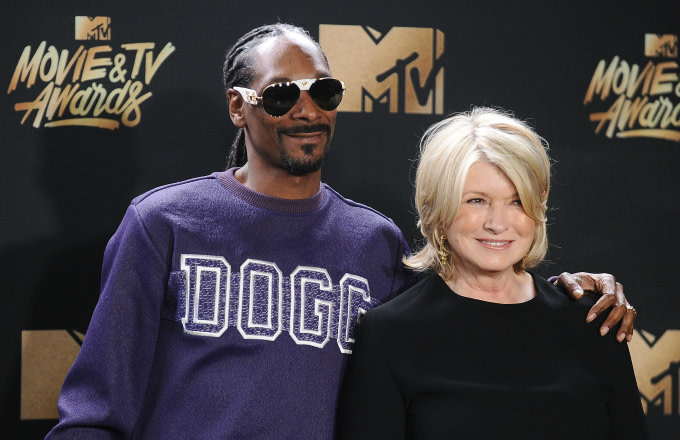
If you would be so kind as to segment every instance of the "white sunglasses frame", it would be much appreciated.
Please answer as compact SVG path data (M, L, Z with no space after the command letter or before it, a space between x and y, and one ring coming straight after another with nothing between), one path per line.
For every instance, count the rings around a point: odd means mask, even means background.
M273 83L268 85L264 88L262 94L267 88L274 86L296 84L300 91L308 91L313 83L320 80L327 79L334 79L340 82L342 89L343 97L346 90L344 82L331 77L325 77L323 78L314 79L312 78L295 80L284 82ZM255 90L248 88L235 86L231 88L235 90L243 97L243 99L251 105L257 105L262 101L263 97L261 96L257 96L257 92ZM281 117L279 116L269 115L273 117Z

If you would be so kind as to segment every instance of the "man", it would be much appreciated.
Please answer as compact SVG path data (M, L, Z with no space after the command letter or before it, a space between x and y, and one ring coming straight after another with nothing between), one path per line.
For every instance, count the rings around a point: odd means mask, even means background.
M332 78L324 53L303 29L279 24L257 28L244 35L228 52L224 70L230 117L239 130L229 161L243 166L153 190L134 199L105 253L102 277L102 291L80 354L66 380L59 400L60 422L46 439L203 439L331 439L337 393L347 354L351 353L353 326L362 312L397 295L415 281L400 262L408 248L402 234L392 221L372 209L345 199L320 181L321 166L334 132L336 112L344 85ZM582 275L585 290L600 282L608 291L599 307L606 308L617 302L610 327L626 314L624 334L632 328L632 314L625 313L625 299L615 293L613 278Z

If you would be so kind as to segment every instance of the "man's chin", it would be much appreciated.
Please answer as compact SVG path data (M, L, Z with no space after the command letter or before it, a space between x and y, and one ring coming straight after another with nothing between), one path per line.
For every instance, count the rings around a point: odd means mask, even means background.
M327 144L323 149L323 153L319 156L314 156L314 152L323 147L313 144L301 145L300 148L304 154L300 157L294 157L288 154L284 151L281 151L281 159L283 168L292 175L301 176L313 173L319 171L322 167L329 149Z
M314 160L301 160L291 159L285 160L282 164L283 168L289 173L296 176L302 176L313 173L319 171L322 167L324 159L323 157L319 157L318 159Z

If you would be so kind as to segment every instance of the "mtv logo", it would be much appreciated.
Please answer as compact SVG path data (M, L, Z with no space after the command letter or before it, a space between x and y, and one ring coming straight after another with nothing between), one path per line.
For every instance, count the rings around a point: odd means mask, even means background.
M444 71L443 67L444 35L441 31L431 28L394 27L383 33L366 26L321 24L319 30L319 41L328 58L332 74L345 83L347 89L338 111L351 112L376 112L430 114L444 114Z
M659 35L655 34L645 34L645 56L650 57L659 57L678 58L678 36L670 34Z
M102 16L91 17L85 16L75 16L75 40L111 40L111 21L110 17Z
M70 332L66 330L44 330L36 331L24 330L22 334L21 396L20 418L24 420L37 419L58 419L57 400L65 377L79 353L84 335L77 332Z
M628 344L645 413L652 411L668 416L672 415L676 416L680 415L680 406L678 390L680 382L680 330L666 330L660 338L642 330L635 331L634 339Z

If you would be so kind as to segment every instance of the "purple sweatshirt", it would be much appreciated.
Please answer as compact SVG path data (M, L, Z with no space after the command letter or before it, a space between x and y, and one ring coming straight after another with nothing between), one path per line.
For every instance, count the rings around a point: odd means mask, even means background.
M79 356L67 377L59 399L60 421L46 439L276 439L332 439L337 394L347 355L352 351L354 323L365 311L394 297L414 282L414 276L404 269L400 259L408 250L402 233L392 221L369 207L347 200L323 183L317 195L305 200L282 200L248 190L234 178L234 169L158 188L134 199L104 255L101 294Z

